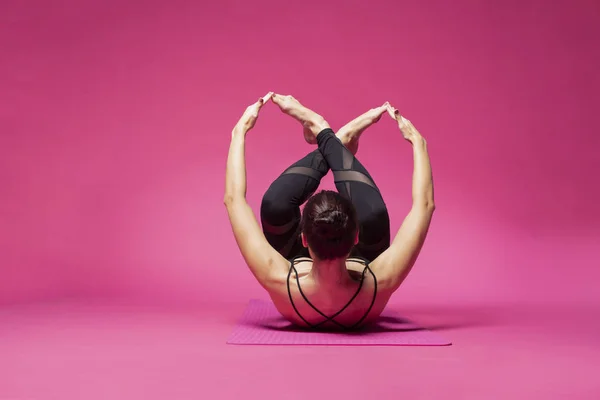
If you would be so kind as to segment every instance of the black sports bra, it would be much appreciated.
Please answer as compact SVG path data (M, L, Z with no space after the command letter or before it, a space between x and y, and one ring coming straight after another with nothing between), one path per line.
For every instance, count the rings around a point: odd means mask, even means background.
M348 302L342 309L331 316L328 316L316 308L308 299L300 287L299 276L295 266L296 262L311 261L310 259L297 261L298 258L306 258L301 255L290 260L290 267L287 279L287 288L290 301L293 308L299 318L311 328L317 328L327 322L331 322L343 329L348 330L354 329L363 322L370 312L375 302L377 291L377 280L375 275L369 266L367 260L359 257L352 257L349 259L355 259L361 261L365 266L361 276L360 284L356 292ZM363 316L354 324L348 327L336 321L333 319L345 311L359 294L364 282L365 276L367 271L371 274L374 280L374 292L372 301L369 307ZM298 289L303 298L309 306L326 319L323 321L316 324L309 323L299 312L293 300L290 288L290 279L292 271L295 273Z

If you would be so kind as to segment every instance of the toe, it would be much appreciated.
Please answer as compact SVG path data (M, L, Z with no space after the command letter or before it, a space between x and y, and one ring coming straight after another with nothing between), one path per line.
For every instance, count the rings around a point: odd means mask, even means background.
M265 96L261 98L263 104L268 102L272 97L273 96L273 92L270 92L265 95Z

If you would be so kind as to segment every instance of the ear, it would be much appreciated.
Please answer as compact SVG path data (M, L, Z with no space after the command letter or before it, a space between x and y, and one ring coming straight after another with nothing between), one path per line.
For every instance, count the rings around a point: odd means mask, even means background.
M303 233L301 233L301 237L303 246L306 248L308 248L308 244L306 239Z
M355 238L354 245L357 245L359 242L359 231L357 230L356 236Z

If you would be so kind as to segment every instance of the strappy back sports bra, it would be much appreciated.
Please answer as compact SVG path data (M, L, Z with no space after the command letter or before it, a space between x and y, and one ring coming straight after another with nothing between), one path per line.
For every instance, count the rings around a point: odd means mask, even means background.
M300 287L299 275L295 267L296 263L308 261L312 261L311 259L297 260L299 258L307 258L303 256L299 256L290 260L290 267L287 279L287 288L290 301L293 308L299 318L311 328L317 328L326 323L331 322L345 330L355 329L357 327L363 322L370 312L375 302L377 293L377 280L375 275L370 268L367 260L359 257L352 257L348 260L357 260L365 265L365 267L362 273L359 286L356 292L348 302L342 309L331 316L328 316L316 308L308 299ZM373 298L369 307L363 316L354 324L350 326L346 326L334 320L334 318L338 316L346 310L358 295L362 288L367 271L370 273L374 280L374 291ZM293 300L290 288L290 278L293 270L295 274L296 280L299 292L308 305L325 319L325 320L316 324L309 323L299 312Z

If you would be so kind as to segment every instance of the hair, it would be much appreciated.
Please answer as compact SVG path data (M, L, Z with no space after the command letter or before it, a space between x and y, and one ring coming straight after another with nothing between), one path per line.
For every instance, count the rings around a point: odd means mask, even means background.
M322 260L330 260L346 256L350 253L354 245L358 228L356 211L350 200L333 191L323 190L310 198L304 208L301 221L303 233L310 248L316 257Z

